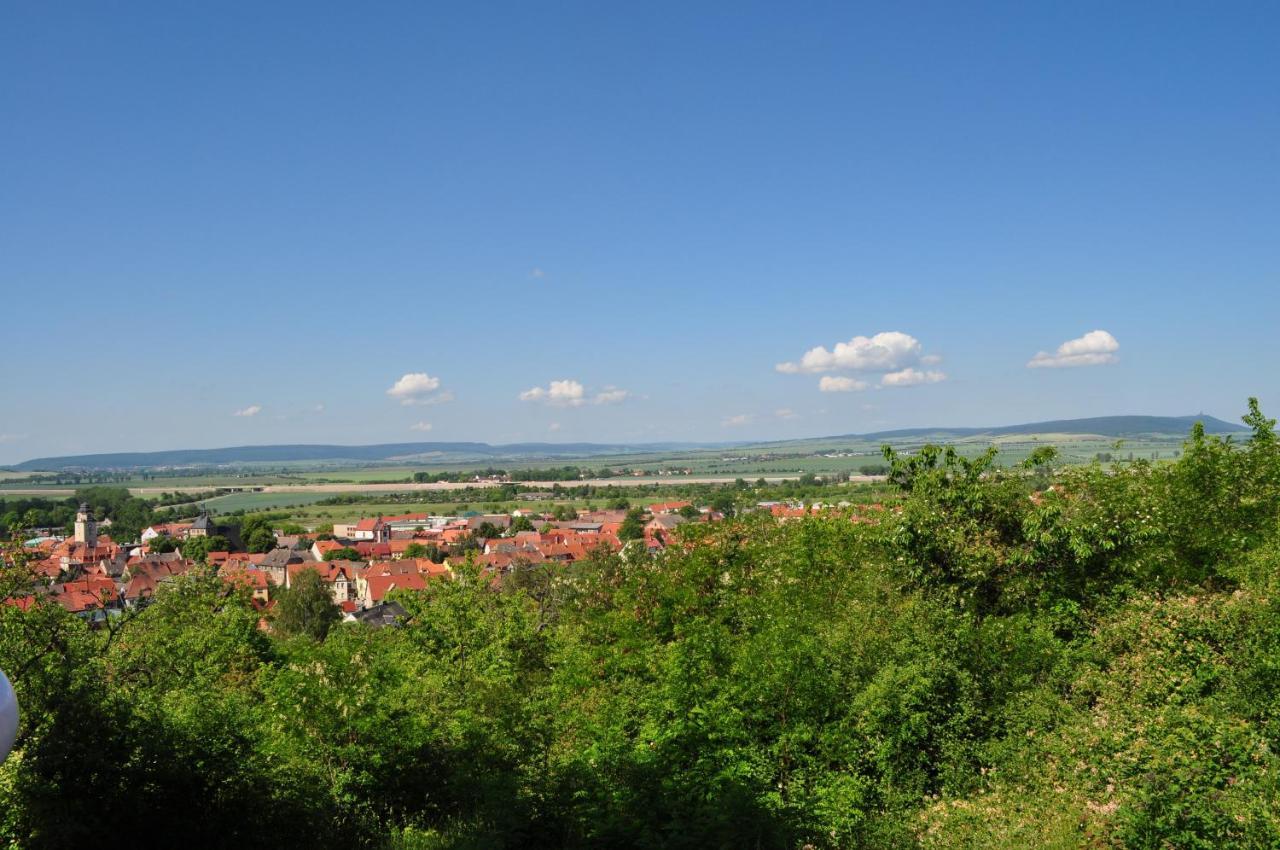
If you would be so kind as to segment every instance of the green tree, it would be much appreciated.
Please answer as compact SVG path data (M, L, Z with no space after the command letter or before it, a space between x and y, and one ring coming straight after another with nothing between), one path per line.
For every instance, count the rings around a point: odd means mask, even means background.
M303 635L318 641L325 639L333 625L341 619L341 611L333 600L331 592L315 569L303 569L294 575L288 588L281 593L273 612L276 625L285 635Z
M473 532L474 536L480 539L490 539L502 536L502 530L492 523L488 521L484 521L479 524Z
M259 526L253 528L243 540L246 550L253 553L266 553L277 547L277 542L274 532L269 528Z
M217 551L224 552L230 550L230 544L227 538L217 535L209 536L195 536L184 539L181 544L181 551L184 558L203 563L207 562L209 552Z
M273 523L283 515L263 514L256 514L243 517L240 526L240 538L247 551L254 553L261 553L268 552L276 547L276 540L273 529Z
M720 491L710 501L710 508L715 511L720 513L727 517L733 516L736 511L736 499L732 493L725 491Z
M645 535L644 531L646 514L642 508L632 508L627 514L618 531L619 540L626 541L643 539Z
M147 545L149 553L163 554L177 551L180 547L181 543L176 539L167 535L159 535L151 539Z

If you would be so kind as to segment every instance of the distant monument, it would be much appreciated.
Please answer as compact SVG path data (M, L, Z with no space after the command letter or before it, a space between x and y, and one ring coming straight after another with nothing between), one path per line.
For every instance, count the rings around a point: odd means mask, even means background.
M84 544L91 550L97 546L98 539L97 524L90 507L87 503L81 503L75 518L74 529L74 539L76 543Z

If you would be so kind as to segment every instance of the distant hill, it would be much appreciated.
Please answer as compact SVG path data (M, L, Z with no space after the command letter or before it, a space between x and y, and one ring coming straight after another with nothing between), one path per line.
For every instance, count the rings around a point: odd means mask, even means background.
M330 462L337 463L480 463L506 461L552 461L587 460L593 457L716 449L745 443L657 443L649 444L527 443L496 445L479 442L422 442L354 446L298 444L100 454L38 458L10 467L17 471L90 471L185 467L204 468L260 463ZM846 439L873 442L926 438L937 441L972 437L1046 433L1063 434L1087 434L1118 438L1145 435L1186 436L1195 422L1203 422L1208 433L1227 434L1248 431L1245 427L1204 415L1175 417L1119 416L1050 421L985 428L949 427L900 429L857 435L772 442L766 445L777 447Z
M338 462L484 462L488 460L554 460L608 455L678 451L708 447L708 444L664 443L635 445L580 443L527 443L496 445L478 442L421 442L352 446L308 444L249 446L209 449L188 449L148 452L106 453L32 459L11 467L18 471L124 470L172 467L212 467L255 463Z
M1207 415L1171 417L1133 415L1045 421L1018 425L983 428L953 428L947 427L900 429L861 435L855 435L867 440L896 439L919 437L966 437L988 435L993 437L1007 435L1052 433L1059 434L1088 434L1119 438L1143 435L1165 435L1186 436L1197 421L1203 423L1207 434L1229 434L1249 431L1244 425L1230 423Z

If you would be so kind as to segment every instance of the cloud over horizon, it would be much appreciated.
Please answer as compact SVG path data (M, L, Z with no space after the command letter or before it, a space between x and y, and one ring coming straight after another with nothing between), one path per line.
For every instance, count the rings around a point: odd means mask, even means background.
M1117 362L1118 358L1115 353L1119 348L1119 343L1113 335L1104 330L1093 330L1076 339L1069 340L1059 345L1053 354L1041 350L1026 364L1027 368L1060 368L1104 365Z
M814 374L830 372L880 373L879 387L900 387L939 382L947 379L946 373L935 370L921 371L913 367L920 365L931 365L941 362L942 358L935 354L924 354L921 342L911 335L898 331L888 331L869 336L855 336L847 342L836 343L831 349L821 346L810 348L799 360L777 363L775 370L785 374ZM856 377L824 375L818 383L818 390L825 393L862 391L870 386L869 381Z
M553 406L570 407L576 407L585 404L585 387L579 382L572 379L550 380L548 387L535 386L519 394L519 400L545 403Z
M232 415L236 417L254 417L263 410L261 405L254 404L239 410L234 411Z
M940 371L932 370L923 371L910 367L883 375L879 386L886 387L903 387L924 384L937 383L946 380L946 374Z
M435 404L453 400L453 393L448 391L437 392L441 383L440 379L425 372L405 373L386 391L387 395L398 400L405 406Z
M918 361L921 356L922 346L918 340L906 333L893 331L878 333L871 337L855 336L849 341L835 344L831 350L821 345L808 350L798 361L780 363L775 367L777 371L788 374L815 373L838 370L855 371L890 371Z
M619 404L631 397L630 391L611 385L607 385L588 399L586 387L580 382L572 379L551 380L546 387L536 386L521 392L518 397L521 401L538 402L557 407L580 407L589 403L593 405L606 405Z
M624 401L632 395L629 391L612 386L606 386L603 390L596 394L592 400L594 404L601 405L616 404Z
M867 389L869 385L866 381L846 376L834 376L826 375L819 380L819 391L825 393L861 391Z

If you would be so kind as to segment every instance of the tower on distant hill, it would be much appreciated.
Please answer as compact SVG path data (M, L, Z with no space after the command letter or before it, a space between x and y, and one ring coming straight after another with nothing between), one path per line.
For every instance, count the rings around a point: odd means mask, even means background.
M75 542L85 544L91 548L97 546L97 524L90 507L87 503L81 503L75 518L74 529L74 536Z

